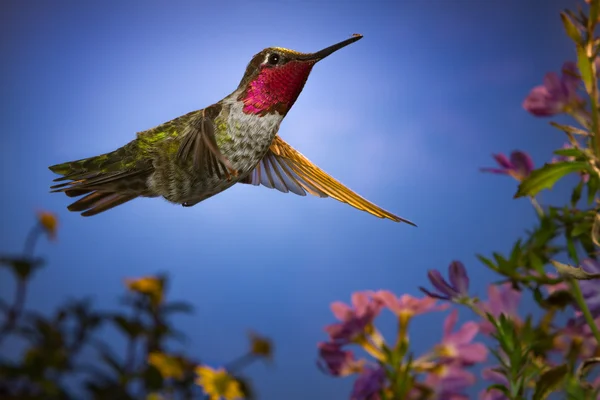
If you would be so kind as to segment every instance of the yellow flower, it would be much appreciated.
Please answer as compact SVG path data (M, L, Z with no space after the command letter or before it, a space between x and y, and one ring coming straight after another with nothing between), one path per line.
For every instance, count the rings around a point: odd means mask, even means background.
M152 392L147 395L146 400L164 400L165 398L160 393L156 392Z
M158 352L151 352L148 357L148 363L156 368L165 379L172 378L179 380L183 379L184 373L183 366L180 358L178 357L168 355Z
M55 214L50 212L44 211L37 211L38 222L43 229L51 240L54 240L56 237L57 228L58 224L58 220Z
M158 305L162 302L163 294L163 284L162 280L156 277L142 277L144 278L132 279L126 279L125 282L129 290L137 292L149 296L151 300L154 305Z
M228 400L242 399L243 395L241 390L240 383L222 368L216 370L205 366L199 366L195 368L198 376L196 383L203 388L204 392L210 397L210 400L220 400L221 398Z
M262 357L268 359L272 359L273 351L273 346L271 341L269 338L261 336L253 332L249 332L250 346L250 353L258 357Z

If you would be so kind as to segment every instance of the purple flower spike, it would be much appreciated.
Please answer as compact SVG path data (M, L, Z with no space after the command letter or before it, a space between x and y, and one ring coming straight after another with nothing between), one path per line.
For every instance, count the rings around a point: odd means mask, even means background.
M552 72L546 74L543 85L534 87L524 101L523 106L527 111L536 116L552 116L567 111L570 107L577 106L583 102L577 93L577 89L581 79L576 75L577 68L574 62L566 62L563 66L562 74L560 78L556 73Z
M527 153L518 150L511 152L510 160L502 153L492 155L500 167L501 168L481 168L481 172L490 172L490 173L507 175L511 176L517 180L520 181L529 176L534 169L534 165L532 159Z
M437 299L457 301L468 297L469 279L464 265L459 261L454 261L448 267L450 284L444 279L439 271L435 270L428 271L428 278L437 291L438 292L432 292L422 287L419 289L429 296Z
M344 343L350 342L364 333L366 328L373 323L373 321L380 312L382 308L382 303L374 298L372 292L357 292L352 295L352 307L340 302L335 302L330 306L333 313L341 322L326 326L325 329L328 333L333 341Z
M352 351L348 351L342 350L340 344L321 342L318 345L320 358L317 364L321 370L334 376L338 376L343 377L360 371L364 362L356 360Z
M479 331L479 327L477 323L471 321L466 323L456 332L452 332L457 321L458 317L458 313L455 309L446 319L444 323L444 327L442 343L438 347L438 351L444 360L452 361L461 365L472 365L478 362L483 362L487 356L487 347L480 343L471 343Z
M353 400L379 400L378 392L384 387L386 377L383 368L379 367L376 368L366 367L355 381L350 399Z

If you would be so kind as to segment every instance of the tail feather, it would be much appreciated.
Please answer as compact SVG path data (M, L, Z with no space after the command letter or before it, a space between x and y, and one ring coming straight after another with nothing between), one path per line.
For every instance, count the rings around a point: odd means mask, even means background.
M136 160L122 148L114 152L90 158L49 166L50 170L63 176L54 179L54 182L62 182L50 187L51 192L62 192L71 197L85 196L66 207L71 211L80 212L82 216L93 216L148 193L147 179L153 171L151 160Z
M113 193L93 204L93 206L80 214L85 217L93 216L108 210L125 203L138 197L138 194L121 194ZM78 203L74 202L70 207Z

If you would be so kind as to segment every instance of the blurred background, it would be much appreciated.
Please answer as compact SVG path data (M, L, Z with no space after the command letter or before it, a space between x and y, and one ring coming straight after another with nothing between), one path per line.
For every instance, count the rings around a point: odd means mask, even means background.
M322 327L334 321L328 305L337 300L348 302L354 291L383 289L418 295L418 286L427 286L427 269L444 269L454 258L466 263L476 294L485 297L486 284L496 278L475 260L475 253L507 252L516 238L535 222L535 213L527 199L511 200L517 186L512 178L482 174L478 168L495 165L490 154L521 149L531 154L537 166L552 159L551 152L562 144L563 135L521 108L523 99L548 71L559 71L564 61L576 58L560 22L559 11L574 4L567 0L529 1L307 1L184 2L132 1L58 1L0 1L0 111L2 118L0 157L0 252L18 252L39 208L57 212L61 224L56 244L41 243L38 252L50 262L32 282L27 306L48 312L65 299L92 295L98 308L115 308L125 279L166 271L170 277L170 298L190 301L196 314L177 318L174 323L187 334L186 351L217 367L246 351L245 333L251 328L275 340L276 349L274 366L254 365L247 371L261 399L346 399L353 379L331 379L316 369L317 342L327 339ZM280 46L310 53L349 37L356 32L365 37L315 66L302 94L281 126L280 135L303 154L351 188L386 209L417 223L418 228L382 220L330 199L295 196L260 187L237 186L188 210L159 199L138 199L96 217L83 218L66 210L70 198L48 192L54 175L46 168L50 165L109 152L135 138L135 133L218 101L236 88L250 58L265 47ZM410 344L418 354L439 341L444 313L417 318ZM0 297L12 298L14 285L8 271L0 270ZM565 196L560 187L542 194L542 202ZM116 333L107 328L104 338L120 346ZM384 317L384 331L393 332L392 317ZM470 318L463 310L461 320Z

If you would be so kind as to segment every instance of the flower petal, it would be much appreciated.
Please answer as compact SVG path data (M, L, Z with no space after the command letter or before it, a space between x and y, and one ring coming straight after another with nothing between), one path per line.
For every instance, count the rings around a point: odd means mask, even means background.
M462 262L458 261L453 261L449 266L449 278L450 282L457 292L463 295L467 294L469 287L469 278L465 267Z

